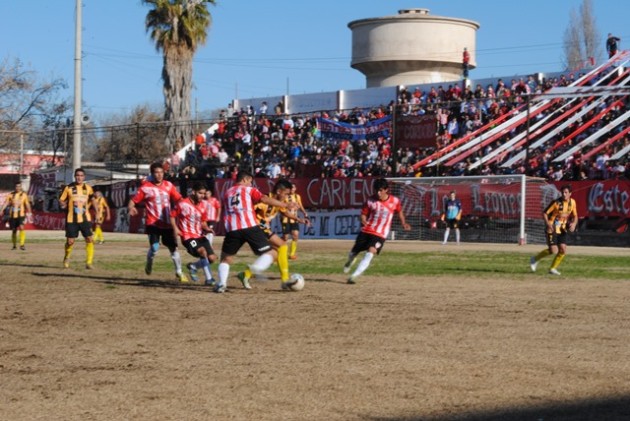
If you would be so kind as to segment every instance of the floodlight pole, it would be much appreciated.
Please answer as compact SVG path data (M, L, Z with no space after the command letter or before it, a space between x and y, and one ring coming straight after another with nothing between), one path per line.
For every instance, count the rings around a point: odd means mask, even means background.
M74 169L81 167L81 135L82 113L82 67L81 46L82 42L81 38L82 30L82 7L81 0L76 0L75 44L75 55L74 62L75 66L74 85L74 104L73 139L73 151L72 164Z

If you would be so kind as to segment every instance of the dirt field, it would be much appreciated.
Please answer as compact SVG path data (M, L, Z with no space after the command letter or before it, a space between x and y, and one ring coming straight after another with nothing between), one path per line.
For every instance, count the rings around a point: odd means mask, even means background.
M27 251L10 251L9 232L0 233L0 420L509 420L630 420L630 282L580 281L539 276L517 282L506 279L399 277L389 278L365 276L357 286L346 285L344 275L308 276L305 291L295 293L282 292L276 280L254 283L254 291L243 291L233 277L229 294L212 294L208 288L176 285L169 270L146 277L141 267L136 270L105 271L97 264L111 256L142 256L146 249L144 236L109 236L112 241L97 247L95 271L82 270L83 249L77 248L73 269L61 269L63 233L29 233L29 238L59 238L58 242L29 243ZM301 241L301 253L338 249L341 266L351 243L347 241ZM571 246L570 253L630 255L627 249L590 249ZM461 245L461 250L511 248L529 253L541 246ZM419 251L436 248L436 244L414 243ZM410 245L390 242L386 251ZM169 260L161 249L159 258Z

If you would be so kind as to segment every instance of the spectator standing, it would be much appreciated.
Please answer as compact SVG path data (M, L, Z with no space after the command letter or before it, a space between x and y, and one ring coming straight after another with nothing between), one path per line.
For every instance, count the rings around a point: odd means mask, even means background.
M463 71L463 75L464 79L468 79L469 73L470 53L468 52L466 46L463 51L462 61Z
M606 50L608 51L609 57L610 58L611 58L617 53L618 47L618 43L622 40L618 37L612 35L612 33L609 33L606 42Z

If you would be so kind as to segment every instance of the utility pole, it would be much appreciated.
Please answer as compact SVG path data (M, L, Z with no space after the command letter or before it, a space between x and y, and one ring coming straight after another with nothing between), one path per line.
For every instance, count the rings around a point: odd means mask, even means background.
M74 110L73 133L73 153L72 164L74 169L81 167L81 136L82 114L82 63L82 42L81 38L82 30L82 7L81 0L76 0L75 44L75 55L74 62L75 66L74 85Z

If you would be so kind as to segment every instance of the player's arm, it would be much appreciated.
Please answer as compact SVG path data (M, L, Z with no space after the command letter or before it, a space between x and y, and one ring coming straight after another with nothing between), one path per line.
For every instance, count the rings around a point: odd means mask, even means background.
M270 197L266 195L265 195L261 197L260 201L266 204L271 206L275 206L279 208L295 209L299 208L297 202L294 202L286 203Z
M24 201L24 203L27 214L31 214L32 212L32 210L29 198L28 196L25 196Z
M296 195L298 206L299 204L299 208L303 214L304 218L308 218L308 215L302 203L301 196L298 194Z
M138 213L138 211L136 207L136 204L133 199L130 199L129 203L128 204L128 214L131 216L136 216Z
M218 201L217 204L218 206L216 207L217 211L216 215L216 221L220 221L221 219L222 207L220 203Z
M170 219L172 228L175 236L180 236L181 233L180 232L179 227L178 229L176 218L174 213L171 213Z
M9 204L9 203L11 199L11 195L8 195L5 200L5 201L1 207L0 208L0 214L3 214L4 211Z
M458 213L456 217L457 222L458 221L460 220L462 216L463 210L461 202L459 202L458 205L458 209L459 209Z
M573 202L572 204L572 208L571 215L570 217L571 221L569 225L569 230L570 232L574 232L577 226L578 222L578 218L577 207L575 202L574 199L569 199Z
M293 220L303 224L310 225L310 221L307 217L307 215L306 214L304 219L303 219L298 216L291 213L286 209L285 208L281 208L280 207L279 212L281 214L289 220Z
M408 231L411 230L411 226L407 223L406 218L402 209L398 211L397 214L400 220L404 230Z
M554 201L547 209L546 208L543 212L543 217L546 227L548 233L553 232L552 220L551 219L553 214L555 203Z
M68 203L69 197L68 188L66 187L62 193L62 194L59 199L60 208L65 209L68 207Z

